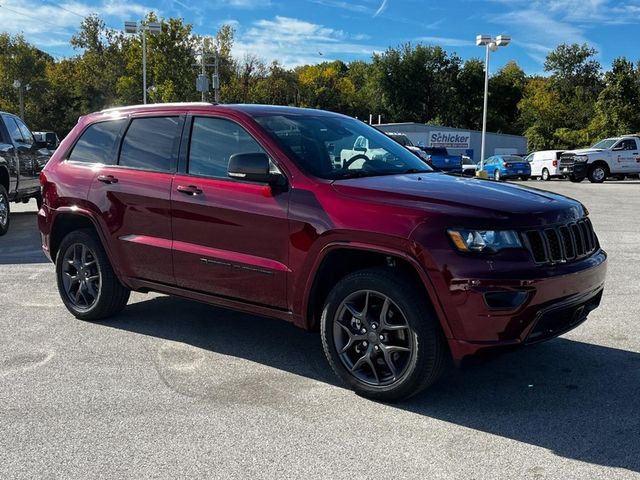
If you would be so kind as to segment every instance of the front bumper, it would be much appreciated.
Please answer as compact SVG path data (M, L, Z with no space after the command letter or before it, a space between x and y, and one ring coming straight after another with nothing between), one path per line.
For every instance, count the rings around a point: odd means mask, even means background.
M547 269L548 276L525 280L483 279L455 279L450 282L449 297L443 304L453 336L449 342L453 357L457 360L492 348L519 345L543 341L560 335L577 326L585 320L588 314L599 305L603 290L606 272L606 253L600 249L586 260L558 267L552 272ZM505 298L516 298L516 302L491 303L488 299L500 298L501 294Z
M562 163L561 161L559 169L559 174L565 176L586 177L587 173L587 164L583 162L579 163L575 162L568 163Z

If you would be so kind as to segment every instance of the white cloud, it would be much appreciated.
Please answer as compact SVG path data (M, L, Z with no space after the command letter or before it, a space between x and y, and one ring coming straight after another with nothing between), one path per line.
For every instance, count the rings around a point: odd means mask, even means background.
M291 67L309 63L311 64L334 59L355 56L367 57L381 48L357 42L367 37L357 34L348 34L341 30L334 29L321 25L290 17L276 16L275 18L258 20L247 30L238 29L234 46L234 54L241 57L247 54L254 54L268 61L278 60L286 66Z

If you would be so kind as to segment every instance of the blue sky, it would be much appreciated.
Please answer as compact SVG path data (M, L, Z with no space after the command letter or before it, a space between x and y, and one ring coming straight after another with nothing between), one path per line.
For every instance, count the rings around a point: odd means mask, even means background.
M180 17L193 24L196 34L213 35L222 23L231 23L236 30L235 54L255 53L268 61L276 59L287 66L337 59L345 61L370 58L371 54L405 42L440 45L464 58L479 57L484 53L474 43L475 34L510 34L514 43L492 55L492 71L510 60L515 60L529 73L542 73L545 54L562 42L586 42L599 50L601 63L608 69L613 58L624 55L635 61L640 60L640 0L449 0L445 1L423 0L213 0L208 2L195 0L0 0L0 29L14 33L22 32L30 42L58 57L74 55L67 41L78 28L82 15L97 13L112 27L121 28L123 20L138 19L151 9L165 17Z

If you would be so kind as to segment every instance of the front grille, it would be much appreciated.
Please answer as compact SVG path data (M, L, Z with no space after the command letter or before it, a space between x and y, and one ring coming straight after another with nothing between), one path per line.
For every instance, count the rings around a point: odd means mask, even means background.
M561 155L560 160L560 167L566 167L573 166L575 162L575 159L573 154L569 154L567 155Z
M590 255L599 248L597 239L591 223L587 217L576 222L554 227L536 230L529 230L524 232L525 244L536 263L545 264L565 263L581 259Z

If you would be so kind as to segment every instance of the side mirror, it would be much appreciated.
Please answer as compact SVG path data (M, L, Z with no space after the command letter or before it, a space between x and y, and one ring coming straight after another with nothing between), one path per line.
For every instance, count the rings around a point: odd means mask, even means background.
M268 156L264 153L255 152L257 153L240 153L231 155L228 166L228 175L229 177L252 182L267 183L274 185L279 185L283 183L284 179L283 174L270 172L270 162Z

